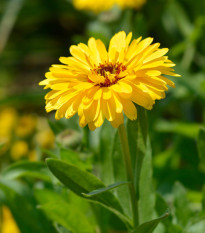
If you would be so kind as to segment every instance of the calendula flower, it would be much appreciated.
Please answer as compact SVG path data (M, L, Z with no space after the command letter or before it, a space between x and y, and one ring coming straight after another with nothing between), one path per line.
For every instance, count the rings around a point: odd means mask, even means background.
M39 83L46 86L44 87L52 89L45 97L46 101L46 108L47 112L56 110L55 118L59 119L64 117L69 118L77 113L79 116L79 125L84 128L87 124L92 131L103 124L105 118L111 122L112 126L117 128L124 121L123 112L129 119L134 120L137 118L137 111L134 103L150 110L155 102L155 100L164 98L167 85L174 87L174 83L162 75L180 76L172 72L172 68L175 64L164 55L168 52L167 48L159 49L160 43L151 44L154 38L147 38L142 40L142 38L134 39L131 44L132 32L127 37L125 32L121 31L113 36L109 45L108 52L102 41L98 39L90 38L87 45L81 43L76 46L70 46L71 57L61 57L60 60L64 65L54 65L50 68L50 72L46 73L46 79Z
M97 0L99 1L93 0L73 0L73 3L76 9L81 10L90 10L96 13L103 12L101 11L106 11L112 8L112 7L115 3L115 0Z
M138 9L143 5L145 4L146 0L97 0L99 1L93 0L73 0L73 3L76 9L81 10L89 10L94 12L97 13L104 11L110 10L114 5L118 5L119 7L123 9L128 8L133 8Z

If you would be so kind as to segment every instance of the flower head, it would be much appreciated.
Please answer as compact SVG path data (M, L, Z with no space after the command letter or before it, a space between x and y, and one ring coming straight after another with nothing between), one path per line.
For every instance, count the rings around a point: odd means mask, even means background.
M39 83L46 86L44 87L52 89L46 96L46 111L56 110L55 118L59 119L63 117L69 118L77 113L79 116L79 123L82 128L88 125L91 130L101 126L106 118L115 128L124 122L123 112L129 119L134 120L137 118L137 111L134 103L147 109L151 109L156 100L164 98L167 85L174 87L174 83L162 75L180 76L173 72L172 67L176 65L164 55L168 52L168 48L159 49L160 43L151 44L154 39L150 38L143 39L141 38L135 39L131 42L132 32L127 35L122 31L113 36L110 42L108 52L102 41L98 39L90 38L87 45L81 43L76 46L70 46L71 57L61 57L60 60L64 65L54 65L50 68L50 72L46 73L46 79Z
M97 0L99 1L93 0L73 0L73 3L76 9L81 10L90 10L96 13L103 12L101 11L106 11L111 9L115 3L115 0Z
M73 0L73 3L76 9L81 10L90 10L96 13L98 13L104 11L110 10L114 5L118 5L119 7L123 9L128 8L133 8L137 9L144 5L146 2L146 0L101 0L95 1L97 0Z

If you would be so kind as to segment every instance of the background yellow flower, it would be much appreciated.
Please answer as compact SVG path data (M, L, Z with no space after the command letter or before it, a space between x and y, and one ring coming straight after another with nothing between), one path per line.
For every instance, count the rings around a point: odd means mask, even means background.
M20 233L20 231L8 207L4 206L3 205L2 212L2 218L1 229L1 233Z
M6 108L5 108L0 111L0 142L3 142L8 141L12 133L12 131L16 122L17 113L15 109L10 107Z
M137 9L141 7L145 4L147 0L116 0L117 4L123 9L128 8L135 8Z
M108 1L102 0L97 0L99 1L93 0L73 0L73 3L75 7L79 10L89 10L93 11L97 13L102 11L106 11L110 9L115 3L115 0L106 0Z
M16 135L20 137L26 137L32 134L34 131L36 127L37 121L36 117L30 114L26 114L28 115L24 115L20 117L17 123L15 130Z
M139 8L146 3L146 0L97 0L99 1L91 0L73 0L73 3L75 7L79 10L90 10L96 13L98 13L104 11L110 10L114 5L118 5L119 7L123 9L128 8L134 8L138 9Z
M23 157L28 155L28 151L29 151L28 145L25 141L21 140L15 142L14 143L11 147L11 152L10 150L11 156L14 160L18 160Z

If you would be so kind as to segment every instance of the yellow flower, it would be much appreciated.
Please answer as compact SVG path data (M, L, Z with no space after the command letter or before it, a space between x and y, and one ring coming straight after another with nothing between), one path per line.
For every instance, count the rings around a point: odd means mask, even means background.
M29 161L37 161L38 159L37 151L36 150L33 150L29 151L28 155Z
M106 11L112 8L112 7L115 3L115 0L96 0L73 0L73 3L76 9L81 10L90 10L96 13L103 12L101 11Z
M16 222L15 222L11 213L9 209L5 206L3 206L2 211L2 220L1 229L1 233L20 233L20 231L17 226Z
M8 140L10 137L12 133L13 127L14 127L17 116L16 110L13 108L12 108L9 107L2 110L1 109L0 116L0 141Z
M24 141L20 140L13 143L15 144L12 145L10 153L11 153L11 157L15 160L17 160L27 155L29 150L28 149L28 144Z
M164 98L167 85L174 87L174 83L162 75L180 76L172 72L174 64L164 55L168 52L168 48L159 49L160 43L151 44L154 38L147 38L143 40L140 38L133 40L130 45L132 33L129 33L127 37L125 32L121 31L113 36L110 42L108 52L102 41L98 39L90 38L87 45L81 43L76 46L70 46L71 57L61 57L60 60L64 65L54 65L50 68L50 72L46 73L46 79L39 83L46 86L44 87L52 89L45 97L46 101L46 108L47 112L56 110L56 120L64 117L69 118L78 113L80 126L84 128L87 124L92 131L103 124L105 118L116 128L124 122L123 112L129 119L134 120L137 118L137 111L134 103L147 109L151 109L156 100Z
M122 9L127 8L134 8L138 9L143 6L146 2L146 0L116 0L117 3Z
M28 136L34 132L37 122L36 124L36 117L32 115L23 115L19 120L16 126L15 131L16 135L20 137L24 137Z
M46 149L53 148L54 146L55 138L53 132L49 129L41 131L40 132L36 134L35 138L38 145L42 148L48 148Z
M121 6L119 7L123 9L128 8L134 8L138 9L139 8L146 3L146 0L106 0L97 0L99 1L93 0L73 0L73 3L76 9L81 10L90 10L96 13L109 10L115 5Z
M54 146L55 141L55 137L49 126L47 121L46 118L40 117L38 118L37 127L37 132L34 139L35 139L36 144L40 146L42 148L47 148L45 149L53 148Z

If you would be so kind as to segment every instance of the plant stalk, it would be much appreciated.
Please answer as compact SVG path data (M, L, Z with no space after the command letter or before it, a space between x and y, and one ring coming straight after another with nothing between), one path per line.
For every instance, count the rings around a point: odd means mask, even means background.
M124 158L125 165L126 169L127 180L131 182L129 185L129 190L131 198L132 211L133 217L133 227L136 228L139 224L138 204L137 196L136 195L136 191L134 185L134 180L132 168L131 161L129 146L126 132L124 124L123 124L119 126L118 130L122 147Z

